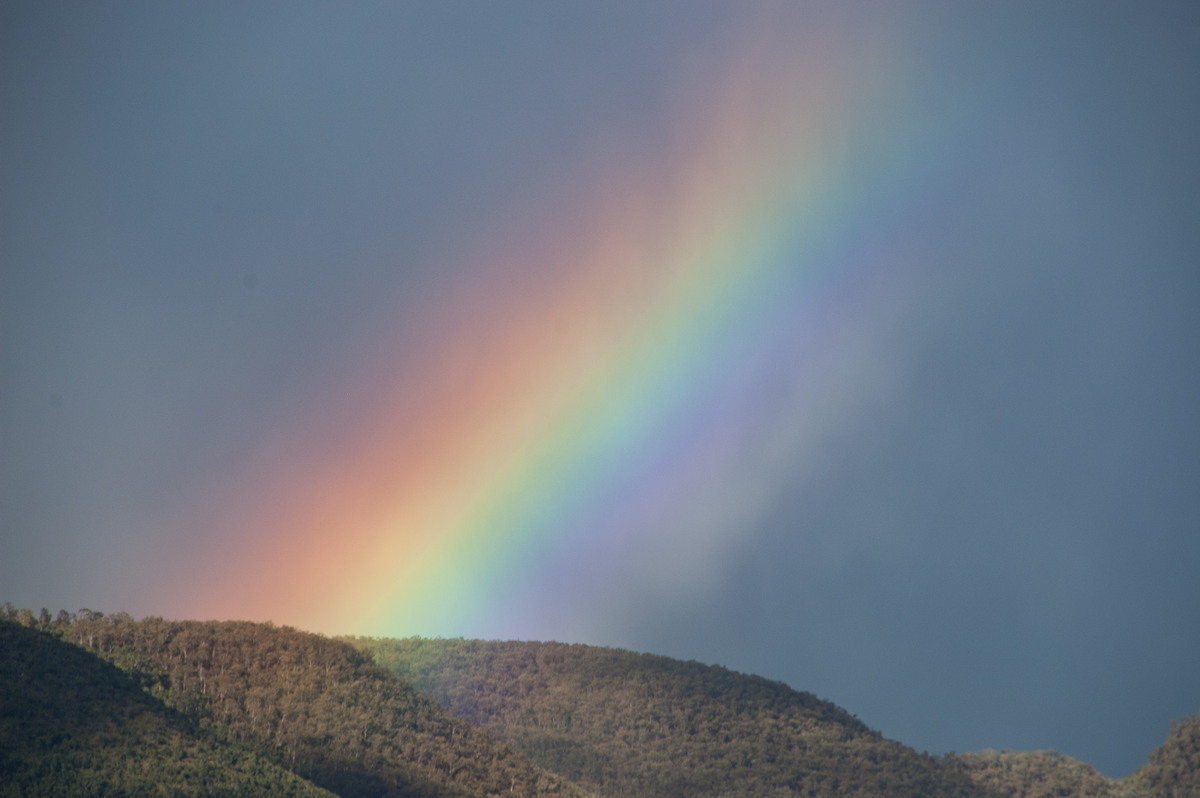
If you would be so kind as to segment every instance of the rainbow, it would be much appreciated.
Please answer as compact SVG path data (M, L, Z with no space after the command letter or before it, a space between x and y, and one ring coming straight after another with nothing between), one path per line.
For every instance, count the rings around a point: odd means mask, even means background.
M717 71L688 76L693 89L670 112L674 131L616 155L588 159L553 192L554 209L536 208L501 240L482 240L468 264L446 270L455 276L381 328L316 409L264 445L241 478L242 494L222 496L224 552L211 566L227 576L187 587L186 614L267 619L331 633L596 639L604 611L701 589L720 563L786 489L788 475L811 466L823 432L855 403L846 376L882 368L869 343L882 333L902 281L892 269L905 222L906 171L918 133L888 117L904 82L882 32L870 46L849 47L832 24L819 25L800 43L775 34L769 20L751 29Z

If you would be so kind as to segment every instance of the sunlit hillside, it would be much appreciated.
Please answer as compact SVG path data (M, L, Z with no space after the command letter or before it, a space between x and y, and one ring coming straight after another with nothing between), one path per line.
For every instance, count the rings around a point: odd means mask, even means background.
M6 605L0 611L0 796L219 795L366 798L481 798L491 796L574 798L786 798L1194 798L1200 794L1200 716L1178 722L1141 770L1125 780L1109 780L1084 763L1048 750L931 756L886 738L834 703L773 681L691 661L583 645L465 640L330 638L266 623L134 620L126 614L31 612Z

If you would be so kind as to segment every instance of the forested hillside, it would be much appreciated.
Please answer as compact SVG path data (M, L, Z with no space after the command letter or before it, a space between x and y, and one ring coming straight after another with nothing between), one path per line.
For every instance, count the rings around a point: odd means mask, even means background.
M154 618L135 621L126 616L82 612L74 618L62 614L53 622L45 614L38 623L65 640L89 649L121 668L153 698L242 745L248 747L340 796L401 796L405 798L459 798L496 795L536 797L583 798L586 793L533 765L527 758L472 728L345 643L292 629L245 622L175 622Z
M447 708L512 744L540 765L609 796L660 798L667 796L795 796L972 798L990 795L963 772L881 736L833 704L775 682L715 667L611 649L549 643L506 643L454 640L355 640L356 645L374 654L376 661L440 700Z
M1163 745L1150 754L1148 763L1135 774L1134 779L1146 788L1147 793L1157 798L1195 798L1200 795L1200 715L1193 715L1180 722L1173 723L1167 738Z
M1023 752L1005 751L988 751L948 756L947 761L961 769L979 783L995 791L999 798L1200 798L1200 716L1193 716L1172 724L1166 741L1149 755L1147 763L1127 779L1107 779L1085 763L1052 751Z
M1126 780L1108 780L1082 762L1051 752L988 752L932 757L886 739L834 704L776 682L694 662L581 645L450 640L331 639L284 627L246 622L178 622L90 612L39 614L5 605L0 611L0 796L203 795L371 798L543 798L758 797L864 798L1200 798L1200 716L1178 722L1142 769Z
M251 748L221 740L200 729L194 720L171 710L144 692L129 674L87 652L48 633L0 620L0 797L23 798L99 795L246 796L293 796L297 798L327 798L332 795L271 762Z
M992 790L1001 798L1166 798L1162 793L1146 789L1137 778L1115 780L1104 777L1087 764L1053 751L1016 752L1012 751L985 751L974 753L952 755L945 758L947 763L960 768L978 783Z

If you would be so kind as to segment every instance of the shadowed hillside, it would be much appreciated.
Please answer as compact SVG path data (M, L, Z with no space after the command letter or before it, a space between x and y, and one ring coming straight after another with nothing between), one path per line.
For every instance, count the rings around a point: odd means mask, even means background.
M835 705L778 683L716 667L611 649L547 643L506 643L454 640L357 640L356 644L373 653L376 661L429 693L454 712L512 744L542 766L607 795L631 798L674 796L833 796L982 798L991 795L958 769L884 738Z
M148 694L242 746L256 750L293 772L345 798L473 798L483 796L582 798L588 794L535 766L528 759L458 719L347 644L289 628L246 622L173 622L151 617L137 622L122 614L110 616L82 611L79 616L50 621L45 612L40 623L64 639L95 652L128 673Z
M582 645L441 640L332 639L287 628L247 622L178 622L81 612L38 615L6 605L0 609L0 796L203 795L371 798L567 798L788 797L825 798L1196 798L1200 795L1200 716L1178 722L1144 767L1126 780L1108 780L1083 763L1051 751L978 753L932 757L886 739L834 704L776 682L694 662Z
M109 795L242 796L317 798L331 795L244 746L219 741L197 729L195 723L145 693L129 675L97 657L50 634L0 620L0 796L12 797Z

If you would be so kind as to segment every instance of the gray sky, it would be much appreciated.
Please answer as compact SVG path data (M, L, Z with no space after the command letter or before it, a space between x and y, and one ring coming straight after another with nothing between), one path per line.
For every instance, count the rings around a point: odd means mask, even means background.
M514 610L445 629L370 621L359 632L541 637L630 647L752 671L836 701L888 736L928 751L1057 748L1117 777L1134 770L1175 719L1200 710L1200 416L1200 11L1192 3L865 3L765 6L749 3L110 4L5 2L0 18L0 599L24 606L205 617L224 599L254 617L332 631L302 612L281 616L243 586L247 572L276 570L263 584L308 584L303 558L255 559L265 542L238 537L277 495L298 516L321 514L303 492L389 493L353 443L374 436L421 412L406 376L443 374L428 363L500 361L517 315L555 331L555 303L595 251L573 241L615 240L642 220L659 235L690 208L686 179L736 166L709 129L723 120L767 152L757 182L800 194L814 203L753 214L717 195L712 223L788 242L781 229L816 230L782 260L827 276L774 281L748 312L729 299L726 327L742 348L689 331L685 351L722 379L678 383L714 399L663 405L697 420L675 444L649 450L645 492L625 448L602 497L648 509L627 525L584 518L567 533L496 546L505 567L446 565L509 592ZM587 213L635 183L654 201L625 220ZM328 602L371 600L370 619L387 618L391 600L330 579ZM330 553L280 521L270 545ZM430 458L459 444L413 420ZM622 326L621 304L584 304L600 325ZM441 586L482 603L493 594L447 580ZM540 408L547 383L530 379L523 399ZM381 545L346 525L330 535ZM669 265L647 258L643 286ZM619 361L653 349L646 342L612 354ZM476 385L469 365L445 385Z

